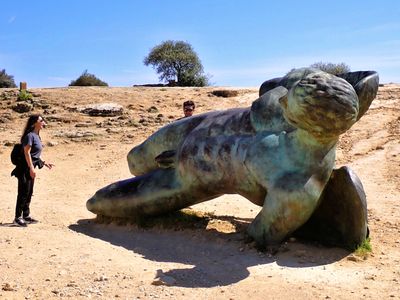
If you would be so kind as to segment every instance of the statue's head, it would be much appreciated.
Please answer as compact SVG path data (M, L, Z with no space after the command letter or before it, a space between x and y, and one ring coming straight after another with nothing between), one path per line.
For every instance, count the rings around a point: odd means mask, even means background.
M346 131L356 122L359 109L359 103L357 95L352 85L345 80L336 76L314 69L304 69L300 70L295 70L287 75L288 80L294 79L288 92L287 97L281 98L280 102L283 109L285 118L291 125L305 130L317 137L325 137L329 138L338 136Z

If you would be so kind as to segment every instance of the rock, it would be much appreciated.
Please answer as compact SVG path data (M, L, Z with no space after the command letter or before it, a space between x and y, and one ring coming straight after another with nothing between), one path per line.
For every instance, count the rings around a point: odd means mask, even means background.
M63 118L58 116L52 115L49 116L48 114L45 118L46 120L46 122L63 122L64 120Z
M107 133L111 133L111 134L115 133L119 133L123 130L120 128L107 128L106 131Z
M157 286L161 285L170 286L174 285L176 283L176 279L170 276L165 275L162 271L161 269L157 270L156 276L152 283L152 285L156 285Z
M99 281L100 282L104 281L108 281L108 277L104 276L106 275L103 275L99 276L97 279L96 277L94 281Z
M69 281L71 282L67 283L67 287L78 287L78 286L75 281Z
M157 113L158 112L158 108L154 106L152 106L146 110L150 113Z
M121 105L114 103L99 103L101 104L96 104L88 105L84 107L78 108L77 109L79 112L87 114L91 116L101 116L108 117L121 115L123 112L123 108Z
M15 111L19 113L23 113L28 112L32 110L33 110L33 105L27 102L26 102L22 101L24 102L19 102L11 108Z
M38 99L34 99L33 101L32 99L32 103L34 107L36 107L44 109L49 109L51 108L50 104L49 104L46 102L42 100Z
M59 145L58 144L58 142L50 141L48 143L47 141L47 146L52 147Z
M355 262L359 262L363 260L362 259L354 255L349 255L347 258L347 260Z
M77 128L82 127L89 127L90 125L91 124L83 123L79 123L75 124L75 127L79 127Z
M62 134L56 135L59 136L65 136L69 138L77 138L90 137L94 137L95 135L95 133L89 131L81 132L83 131L78 131L76 132L69 132Z
M57 113L57 109L45 109L43 110L44 114L53 114Z
M12 120L13 118L11 113L4 112L6 113L2 113L0 116L0 123L6 123Z
M18 96L18 91L16 90L8 90L4 91L4 92L0 94L0 100L9 100Z
M4 283L2 286L2 290L5 291L15 291L15 289L8 283Z

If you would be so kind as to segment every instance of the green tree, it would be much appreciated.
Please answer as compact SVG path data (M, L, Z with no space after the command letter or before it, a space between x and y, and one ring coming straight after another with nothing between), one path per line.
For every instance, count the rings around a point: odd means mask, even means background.
M108 84L99 79L93 74L88 73L88 72L86 69L76 80L72 80L69 86L108 86Z
M311 64L310 67L322 70L322 71L335 75L339 74L344 73L350 72L350 67L346 64L342 62L337 64L333 63L315 62L317 63Z
M1 69L3 70L0 70L0 88L13 88L17 87L14 81L14 80L13 76L7 74L5 69Z
M205 86L209 84L208 77L203 72L203 67L197 54L189 43L182 41L176 41L168 40L152 48L148 56L144 58L144 64L147 66L152 65L159 75L159 79L162 81L167 82L175 80L178 86Z

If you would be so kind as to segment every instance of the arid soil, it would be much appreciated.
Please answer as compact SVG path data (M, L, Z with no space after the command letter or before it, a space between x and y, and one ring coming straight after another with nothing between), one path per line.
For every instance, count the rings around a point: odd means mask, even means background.
M79 88L29 89L33 94L33 112L39 112L48 120L48 126L40 133L44 144L43 159L56 165L53 170L41 169L38 174L31 206L32 215L41 221L26 228L13 227L17 180L9 175L13 168L9 156L13 144L18 140L29 113L18 113L12 109L16 104L17 89L0 89L0 157L2 164L0 171L0 299L56 299L60 298L81 299L359 299L400 299L400 85L390 84L380 87L377 98L363 118L340 138L337 154L337 166L348 165L356 172L362 181L367 195L372 252L363 257L342 249L331 248L290 238L277 253L260 252L250 243L246 243L244 230L260 209L241 196L229 195L191 207L197 213L212 213L206 223L202 222L192 228L185 228L178 220L175 228L144 228L129 224L125 225L97 223L93 214L86 210L85 201L98 189L112 182L130 177L126 159L128 151L160 127L182 116L181 103L188 98L197 103L196 113L229 108L249 106L257 97L257 88L235 88L239 95L228 98L215 97L211 93L217 87L199 88L163 88L159 87L107 88ZM96 103L116 103L122 106L123 114L110 117L88 115L82 112L83 106Z

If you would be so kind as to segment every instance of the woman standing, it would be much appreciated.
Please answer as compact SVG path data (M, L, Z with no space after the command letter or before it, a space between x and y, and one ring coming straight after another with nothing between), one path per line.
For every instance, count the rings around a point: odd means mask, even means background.
M14 175L18 178L18 193L15 214L14 224L25 227L30 224L39 222L30 216L30 204L33 191L33 188L36 175L35 167L41 168L45 166L50 169L55 165L45 162L40 158L43 147L39 133L40 131L46 124L43 118L39 115L31 115L28 120L21 139L21 143L23 148L24 159L22 159L22 163L16 167L12 173Z

